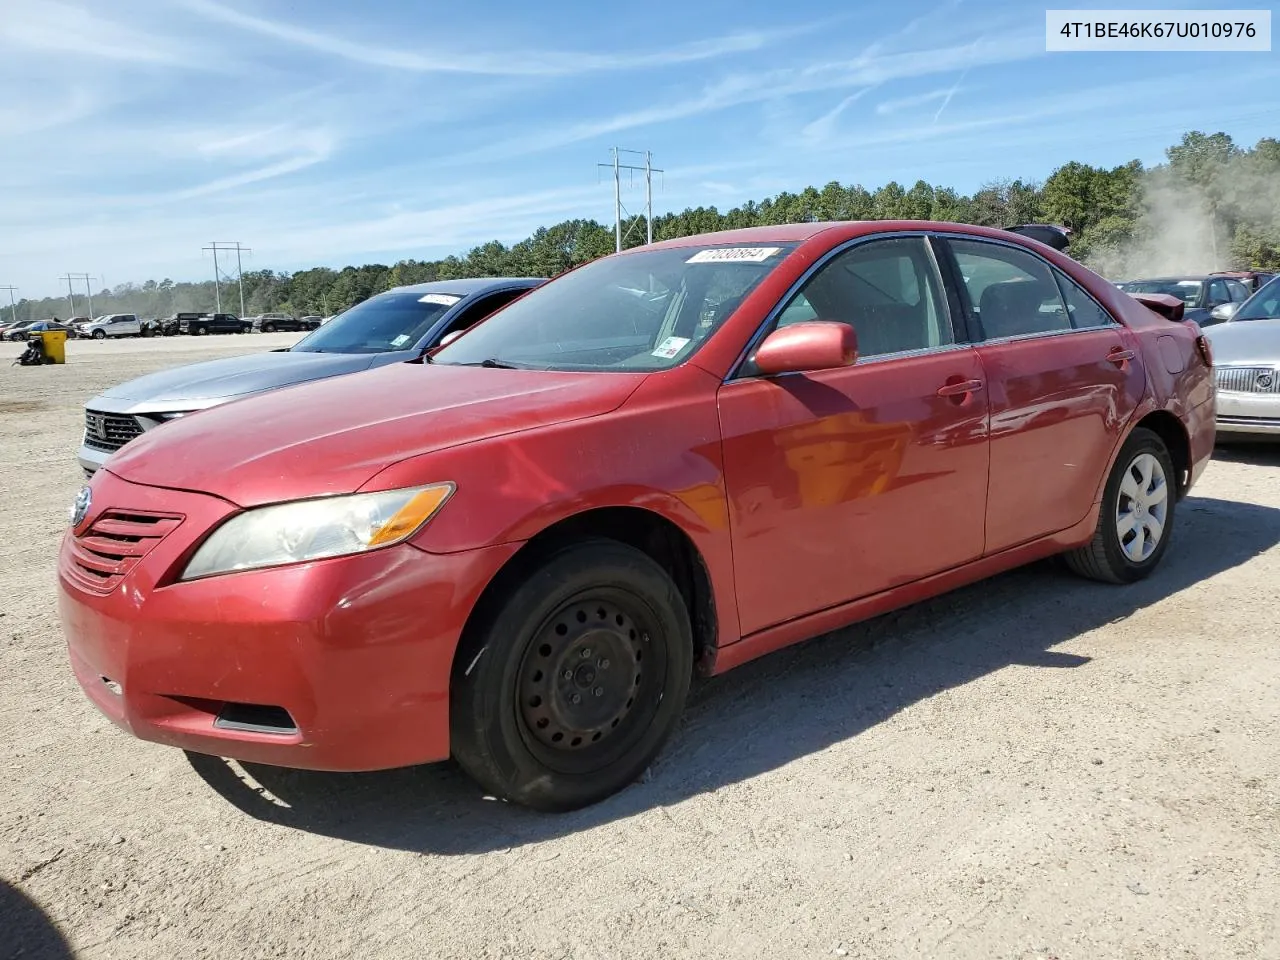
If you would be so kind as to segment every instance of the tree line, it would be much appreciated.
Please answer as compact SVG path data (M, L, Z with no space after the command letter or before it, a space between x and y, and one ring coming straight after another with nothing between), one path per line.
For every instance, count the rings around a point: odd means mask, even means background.
M1251 148L1240 148L1228 134L1191 131L1165 151L1166 162L1147 169L1137 160L1109 169L1073 161L1060 166L1044 181L996 180L967 195L920 180L908 188L894 181L872 190L835 181L721 211L710 205L654 217L655 240L735 228L809 221L921 219L1004 227L1030 222L1055 222L1073 229L1072 255L1112 279L1170 272L1203 272L1213 269L1280 269L1280 141L1266 137ZM333 314L393 286L434 280L482 276L552 276L615 250L614 229L593 220L577 219L538 229L533 235L510 246L494 240L457 257L284 272L257 269L243 274L246 313ZM214 283L165 280L123 284L93 295L95 313L133 313L148 317L215 309ZM67 298L20 301L19 320L69 315ZM642 245L645 232L642 216L623 223L624 247ZM235 284L223 284L223 309L239 309L239 294Z

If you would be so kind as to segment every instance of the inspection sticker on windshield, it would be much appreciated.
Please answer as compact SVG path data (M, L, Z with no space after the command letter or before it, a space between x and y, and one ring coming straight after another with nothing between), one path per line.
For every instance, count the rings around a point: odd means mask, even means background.
M656 349L652 351L652 355L656 357L669 359L674 357L690 342L689 338L676 337L672 336L665 339Z
M459 302L462 298L458 296L434 293L428 293L420 298L418 302L423 303L451 306Z
M409 342L410 338L408 334L401 334L391 340L391 346L396 347L400 347Z
M701 250L686 260L686 263L727 262L740 262L763 263L782 249L774 247L753 247L731 248L727 247Z

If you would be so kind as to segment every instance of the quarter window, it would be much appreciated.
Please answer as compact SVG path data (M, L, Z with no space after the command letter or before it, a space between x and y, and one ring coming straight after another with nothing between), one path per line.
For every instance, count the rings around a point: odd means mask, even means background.
M861 243L835 256L811 276L780 312L778 327L811 320L834 321L851 325L857 334L859 356L874 356L929 348L954 343L954 335L940 295L940 282L923 238L905 237Z
M1054 274L1066 305L1072 327L1079 329L1112 325L1115 321L1083 288L1064 273L1055 269Z
M978 241L952 239L948 241L954 253L974 316L985 339L990 340L1058 332L1071 329L1071 322L1060 292L1048 265L1030 254L1008 246Z

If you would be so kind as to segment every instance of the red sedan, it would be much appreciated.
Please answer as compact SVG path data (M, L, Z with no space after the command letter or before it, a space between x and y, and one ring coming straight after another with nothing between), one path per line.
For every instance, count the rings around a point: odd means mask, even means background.
M164 424L114 455L81 493L60 553L60 608L75 674L94 703L119 725L143 739L260 763L352 772L455 758L491 793L547 810L580 807L625 787L649 764L677 723L694 670L709 676L803 639L1056 553L1084 576L1120 584L1150 575L1169 545L1177 506L1208 462L1215 435L1209 346L1173 304L1144 305L1054 249L1013 233L946 223L864 222L791 225L685 238L609 256L557 277L418 362L277 391Z

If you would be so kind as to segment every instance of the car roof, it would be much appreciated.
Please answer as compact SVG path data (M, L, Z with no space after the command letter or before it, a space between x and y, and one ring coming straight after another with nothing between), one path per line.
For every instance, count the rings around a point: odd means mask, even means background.
M494 289L516 287L533 287L546 282L546 278L516 277L483 277L481 278L465 278L427 282L396 287L386 292L403 292L451 294L465 297L484 293Z

